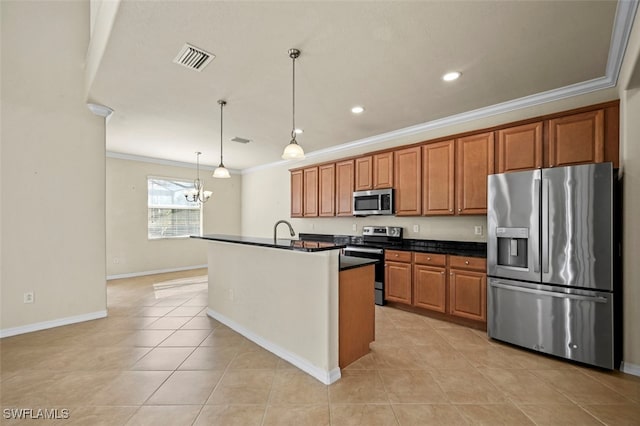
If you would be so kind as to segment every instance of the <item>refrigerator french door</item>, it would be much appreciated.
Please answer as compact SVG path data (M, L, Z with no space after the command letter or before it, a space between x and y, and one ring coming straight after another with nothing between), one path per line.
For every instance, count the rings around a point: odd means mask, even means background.
M490 337L539 351L610 369L615 367L614 340L614 277L613 172L611 162L492 175L488 179L488 239L487 243L488 293L487 301L488 333Z

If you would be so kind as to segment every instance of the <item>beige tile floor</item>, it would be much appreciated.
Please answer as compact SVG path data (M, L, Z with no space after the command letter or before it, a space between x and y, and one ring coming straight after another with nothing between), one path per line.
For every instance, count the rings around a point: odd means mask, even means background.
M640 424L640 378L578 366L488 340L481 332L386 307L376 307L376 340L370 353L344 370L342 379L330 386L326 386L205 315L206 287L202 284L171 286L154 284L184 277L203 275L206 269L112 281L108 283L109 318L1 339L0 400L3 409L2 424L20 423L4 419L4 408L69 409L69 420L28 420L27 424L134 425L365 425L531 424L546 425L600 424L623 425Z

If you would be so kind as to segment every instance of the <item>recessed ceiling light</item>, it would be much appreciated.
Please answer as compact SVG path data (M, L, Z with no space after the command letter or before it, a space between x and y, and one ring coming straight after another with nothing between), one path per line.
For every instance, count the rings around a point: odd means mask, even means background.
M442 79L445 81L453 81L457 79L461 76L461 73L456 71L452 72L450 72L443 75Z
M363 112L364 112L365 109L361 106L354 106L351 110L351 112L355 114L359 114Z
M299 128L297 128L293 131L297 134L302 134L303 132L303 130Z

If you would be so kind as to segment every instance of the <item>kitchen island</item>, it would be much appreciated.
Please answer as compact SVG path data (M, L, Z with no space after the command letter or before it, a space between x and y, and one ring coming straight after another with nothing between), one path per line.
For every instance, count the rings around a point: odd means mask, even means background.
M351 274L341 274L340 250L344 245L330 243L220 235L206 235L195 237L208 241L208 269L209 289L207 314L326 384L332 383L340 378L340 368L368 352L368 345L374 338L373 263L365 260L355 263L350 259L343 259L343 272ZM352 308L347 307L353 300L355 304ZM345 339L349 332L353 337Z

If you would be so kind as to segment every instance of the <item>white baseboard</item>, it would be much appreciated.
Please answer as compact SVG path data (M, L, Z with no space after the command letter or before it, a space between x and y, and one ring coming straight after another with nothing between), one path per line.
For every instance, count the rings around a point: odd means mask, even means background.
M207 263L202 265L198 265L182 267L165 269L130 273L121 274L107 275L106 279L109 280L126 278L130 278L149 275L159 274L163 273L176 272L196 269L207 268Z
M207 315L222 323L255 343L285 360L307 373L321 382L328 385L333 383L341 378L341 370L337 367L331 371L326 371L311 364L306 360L291 352L259 336L232 320L223 315L208 308Z
M95 312L69 317L52 320L16 327L5 329L0 329L0 338L3 338L26 333L43 330L66 325L107 317L107 311L105 310Z
M640 365L638 365L622 361L624 362L621 363L620 370L622 372L637 376L640 376Z

